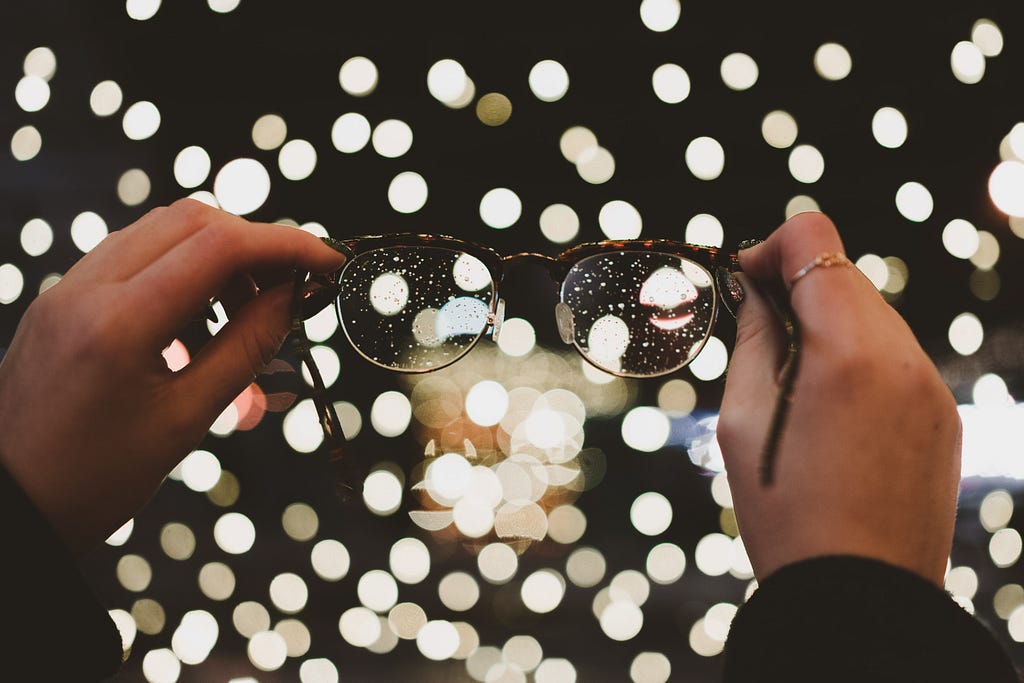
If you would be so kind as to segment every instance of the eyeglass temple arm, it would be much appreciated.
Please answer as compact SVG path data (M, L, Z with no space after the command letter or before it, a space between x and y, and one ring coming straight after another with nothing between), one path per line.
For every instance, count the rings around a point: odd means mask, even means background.
M310 343L305 331L303 321L318 312L337 295L336 285L331 282L331 276L311 275L303 271L296 271L291 310L291 321L292 343L296 354L308 371L313 385L311 395L324 436L323 448L334 470L337 495L345 502L354 495L349 464L344 457L344 447L345 439L341 429L341 423L333 404L328 398L325 384L311 353ZM328 297L324 292L329 291Z

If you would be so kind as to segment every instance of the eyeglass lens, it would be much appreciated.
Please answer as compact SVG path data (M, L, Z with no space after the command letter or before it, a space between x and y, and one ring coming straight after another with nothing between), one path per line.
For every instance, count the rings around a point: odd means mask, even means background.
M612 373L634 376L653 376L671 372L688 364L700 351L709 337L714 320L717 302L712 276L708 270L693 261L668 253L639 251L620 251L587 257L573 265L562 285L561 300L572 309L574 344L590 362Z
M338 312L347 336L354 347L370 361L392 369L410 371L427 370L449 364L468 351L486 331L494 293L494 284L487 266L473 255L446 247L422 246L407 246L376 249L356 255L346 265L341 275Z

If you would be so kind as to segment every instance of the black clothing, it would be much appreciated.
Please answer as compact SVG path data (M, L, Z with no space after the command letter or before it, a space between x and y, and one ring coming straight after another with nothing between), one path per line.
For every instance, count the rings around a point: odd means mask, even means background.
M817 681L869 681L876 682L957 681L1011 683L1018 681L1009 660L989 632L942 591L916 575L877 561L850 557L824 557L796 563L771 575L736 615L725 651L725 683ZM28 680L55 681L99 681L114 674L122 659L121 639L111 619L85 583L67 549L8 473L0 466L0 505L7 553L0 586L6 597L3 613L7 634L0 638L0 667L32 667ZM0 671L0 679L13 671Z

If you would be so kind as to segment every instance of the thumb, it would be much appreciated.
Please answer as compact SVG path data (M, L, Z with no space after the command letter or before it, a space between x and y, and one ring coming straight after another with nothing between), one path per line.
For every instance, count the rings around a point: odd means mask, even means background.
M290 282L262 292L244 304L228 324L219 331L201 350L189 365L179 373L177 390L189 399L185 403L190 406L190 418L208 427L231 401L252 382L254 378L276 354L291 329L290 309L293 287Z
M737 337L727 375L717 432L727 467L730 471L755 467L770 423L778 391L777 376L788 347L788 340L780 315L766 293L759 289L751 277L738 273L744 289L744 299L737 316ZM749 462L737 463L738 458Z

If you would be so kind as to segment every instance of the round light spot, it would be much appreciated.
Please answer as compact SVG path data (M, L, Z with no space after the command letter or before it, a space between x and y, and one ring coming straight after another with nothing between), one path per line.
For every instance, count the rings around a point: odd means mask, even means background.
M151 182L148 175L142 169L129 169L119 178L117 186L117 193L120 200L127 206L137 206L145 201L149 196L151 189Z
M269 196L271 184L268 171L259 161L248 158L239 158L226 163L218 173L215 179L213 192L220 206L226 211L239 215L246 215L260 208Z
M981 504L979 511L979 518L986 531L993 533L1007 526L1011 520L1014 510L1013 498L1007 490L998 489L987 494Z
M539 219L540 229L545 238L556 244L565 244L575 239L579 231L580 225L579 217L572 208L564 204L553 204L543 210Z
M577 542L585 532L587 524L586 516L577 506L566 504L552 509L548 514L548 536L556 542L564 544L572 544Z
M251 136L256 147L263 150L272 150L281 146L285 141L287 134L287 126L285 121L281 116L274 114L266 114L257 119L253 126Z
M581 178L590 184L603 184L613 177L615 170L615 160L610 151L600 146L592 146L580 152L577 158L577 171Z
M880 290L884 288L889 277L888 268L884 260L878 255L869 253L863 255L856 260L856 265L872 283L876 288Z
M364 606L378 613L388 612L396 603L398 598L398 587L394 577L386 571L380 570L371 570L363 575L358 581L357 594L360 601Z
M599 224L603 233L610 239L634 239L640 236L642 229L642 218L638 210L629 202L622 200L612 200L603 205L599 213Z
M178 523L168 523L161 529L160 538L161 547L165 554L172 559L181 561L190 558L195 550L196 542L194 534L186 525Z
M214 525L214 538L218 546L225 552L236 555L248 552L254 544L256 532L254 524L248 517L240 513L230 512L221 516Z
M282 424L282 429L285 439L291 448L300 453L313 453L320 445L324 438L317 411L312 399L304 399L297 404L286 414Z
M958 353L965 356L971 355L979 349L984 339L984 331L980 320L973 313L962 313L953 320L948 331L948 338L951 346Z
M132 105L126 110L122 120L122 125L125 135L132 140L144 140L154 135L159 128L161 121L160 112L152 102L142 101Z
M989 194L993 202L999 210L1011 216L1024 216L1024 163L1017 161L1004 161L997 165L990 176L988 186Z
M688 367L693 375L698 379L704 381L712 381L722 376L728 366L728 352L726 346L718 337L713 336L708 338L704 347L691 362Z
M52 78L55 73L57 65L56 57L53 51L48 47L42 46L32 49L26 56L23 63L23 70L25 75L36 76L48 81Z
M737 91L747 90L756 83L759 73L758 67L754 59L745 53L732 53L723 59L720 66L720 75L726 86Z
M40 132L34 126L28 125L20 128L13 134L10 147L13 157L19 161L28 161L36 157L41 150L42 140Z
M798 135L798 127L794 118L787 112L780 110L775 110L767 114L762 121L761 131L764 139L770 146L780 149L784 149L793 145Z
M371 126L366 117L359 113L349 112L338 117L332 127L331 136L334 147L339 151L346 153L354 153L363 149L369 141L371 136Z
M499 383L491 380L486 380L477 383L467 392L465 402L466 415L479 426L488 427L498 424L507 412L509 405L509 398L507 390Z
M678 21L681 13L681 8L679 0L642 0L640 7L640 16L643 23L649 30L656 32L664 32L673 28Z
M606 561L603 555L596 548L578 548L570 554L566 564L566 572L569 579L577 586L586 588L597 585L603 578L606 571Z
M278 165L281 173L287 179L295 181L306 179L313 173L317 162L317 152L310 142L300 139L296 139L287 142L281 147L278 157Z
M293 614L302 610L305 606L308 599L308 587L301 577L293 573L283 573L274 577L270 585L269 592L272 603L280 611L286 614Z
M676 104L683 101L689 96L691 88L691 81L686 71L678 65L669 63L657 67L652 75L652 87L657 98L663 102L670 104Z
M576 683L577 679L577 673L575 668L569 660L561 658L548 658L543 660L534 672L534 679L535 683Z
M645 452L655 452L664 446L670 434L671 426L669 419L661 410L653 407L641 406L631 409L623 418L621 430L623 441L631 448Z
M41 77L33 75L26 75L19 80L15 89L15 99L20 108L27 112L35 112L44 108L50 99L50 88L46 80Z
M969 259L978 250L979 240L978 231L972 223L962 219L954 219L945 226L942 235L942 242L947 251L956 258Z
M480 201L479 211L481 218L486 225L496 229L504 229L513 225L519 220L522 210L521 200L515 192L507 188L496 188L487 192Z
M989 552L993 562L998 567L1003 568L1011 566L1017 562L1021 555L1022 549L1022 541L1021 534L1014 528L1003 528L994 533L989 543Z
M703 180L713 180L719 177L723 171L725 162L723 149L720 143L712 137L703 136L692 140L688 145L685 152L685 162L691 173L697 178Z
M345 61L339 71L339 81L344 91L351 95L359 97L368 95L374 91L378 81L378 71L376 66L370 59L360 56L356 56Z
M934 207L932 195L925 186L920 183L912 181L903 184L897 191L895 198L897 209L907 219L916 222L923 222L930 217Z
M820 211L820 207L816 200L809 196L803 195L796 195L787 202L784 213L787 220L793 216L803 212L813 211L815 212Z
M227 600L233 594L236 584L236 579L233 571L225 564L218 562L212 562L204 565L199 572L198 581L201 590L205 596L212 600L219 601Z
M879 145L888 148L898 148L904 144L908 135L908 126L905 117L898 109L891 107L882 107L875 112L872 119L872 133Z
M637 497L632 504L630 510L630 520L634 527L641 533L648 536L656 536L667 530L672 521L673 512L671 504L665 496L656 492L646 492Z
M121 88L115 81L107 80L99 83L92 89L90 96L90 107L95 115L103 117L110 116L117 112L123 102L123 94Z
M420 630L416 638L417 647L422 655L428 659L440 661L450 658L454 655L459 645L459 633L451 622L440 620L433 620L426 623Z
M401 480L393 473L385 469L378 469L368 475L364 481L363 488L363 498L367 508L376 514L386 516L394 513L400 507L403 494L403 486Z
M222 14L231 12L237 8L240 4L240 0L208 0L208 5L212 11ZM310 683L310 682L303 679L303 683Z
M561 63L550 59L541 61L534 65L529 74L528 81L531 90L538 99L545 102L554 102L565 96L569 86L569 76L565 68Z
M968 41L960 41L953 48L950 58L951 69L955 78L959 81L966 84L974 84L980 82L984 75L986 66L985 57L981 50L975 43Z
M452 572L444 577L438 584L438 594L441 601L447 608L456 611L466 611L475 606L480 596L480 589L478 583L470 574L463 572Z
M164 648L148 651L142 659L142 674L149 683L175 683L179 678L181 671L181 662L171 649Z
M810 184L818 181L824 173L825 163L823 157L818 149L810 145L799 145L792 149L789 156L788 165L791 175L800 182Z
M97 213L87 211L77 215L73 220L70 229L72 240L77 248L84 253L87 253L97 246L108 234L108 229L104 220Z
M502 125L508 121L512 112L512 104L508 97L500 93L487 93L481 97L476 106L476 114L478 119L487 126L498 126Z
M610 603L600 614L600 625L606 636L615 641L627 641L638 635L643 625L643 614L640 608L632 602L625 600L618 600Z
M161 0L126 0L126 12L129 17L138 21L143 21L151 19L158 11L161 5Z
M396 437L404 433L408 427L412 416L412 411L410 401L403 393L396 391L388 391L380 394L375 400L371 408L371 424L378 433L386 437Z
M350 555L346 548L341 542L331 539L326 539L317 543L311 552L311 562L314 570L319 577L327 581L338 581L346 576L350 567Z
M389 565L392 573L397 580L407 584L415 584L420 583L429 575L431 564L430 554L426 545L418 539L409 537L401 539L392 545L389 555Z
M543 569L532 573L523 582L520 593L524 604L531 611L542 614L551 612L558 607L564 597L565 589L564 581L558 573L548 569Z
M205 149L199 146L190 146L181 150L176 156L173 167L174 176L179 185L184 188L195 188L205 182L209 175L211 168L211 159Z
M408 214L418 211L425 205L428 197L428 189L425 179L417 172L407 171L398 174L391 182L388 189L388 200L393 209L399 213Z
M566 160L572 163L577 164L582 153L598 146L598 142L594 133L589 129L582 126L575 126L566 130L560 138L560 150Z
M685 239L688 243L708 246L721 247L724 240L724 230L722 224L715 216L708 214L696 214L687 224L685 231Z
M152 579L152 567L143 557L133 554L128 554L119 559L116 568L116 576L123 587L128 591L139 592L146 590L149 586Z
M500 584L509 581L515 574L518 568L518 557L513 549L504 543L491 543L483 548L477 556L477 564L481 575L484 579L493 584Z
M26 223L23 227L20 234L20 242L23 249L28 256L39 256L47 252L53 244L53 231L50 225L45 221L39 218L33 218Z
M842 80L848 76L852 68L852 57L846 48L838 43L824 43L816 50L813 61L815 69L819 76L827 80L834 81Z
M971 36L971 40L979 49L985 57L996 57L1001 53L1004 46L1003 34L997 25L989 19L978 19L972 28Z
M378 640L381 634L381 622L374 612L364 607L353 607L342 613L339 623L339 630L343 638L350 644L356 647L368 647Z
M666 683L671 675L671 662L664 654L655 652L642 652L633 659L630 668L630 678L633 683Z
M372 144L376 152L386 158L396 158L405 154L411 147L413 140L413 134L411 128L403 121L396 119L388 119L377 125L372 134Z
M405 602L397 604L389 611L387 619L389 627L400 639L414 639L419 631L427 622L426 614L420 606L414 603Z
M466 88L467 75L463 66L454 59L442 59L432 65L427 74L427 86L430 93L435 99L449 106L461 98Z
M672 543L660 543L650 550L646 559L646 571L651 580L659 584L666 585L678 581L684 573L686 564L684 551L678 546Z
M713 533L705 536L697 543L694 553L694 560L699 570L709 576L719 576L728 572L732 564L733 542L729 536L719 533Z

